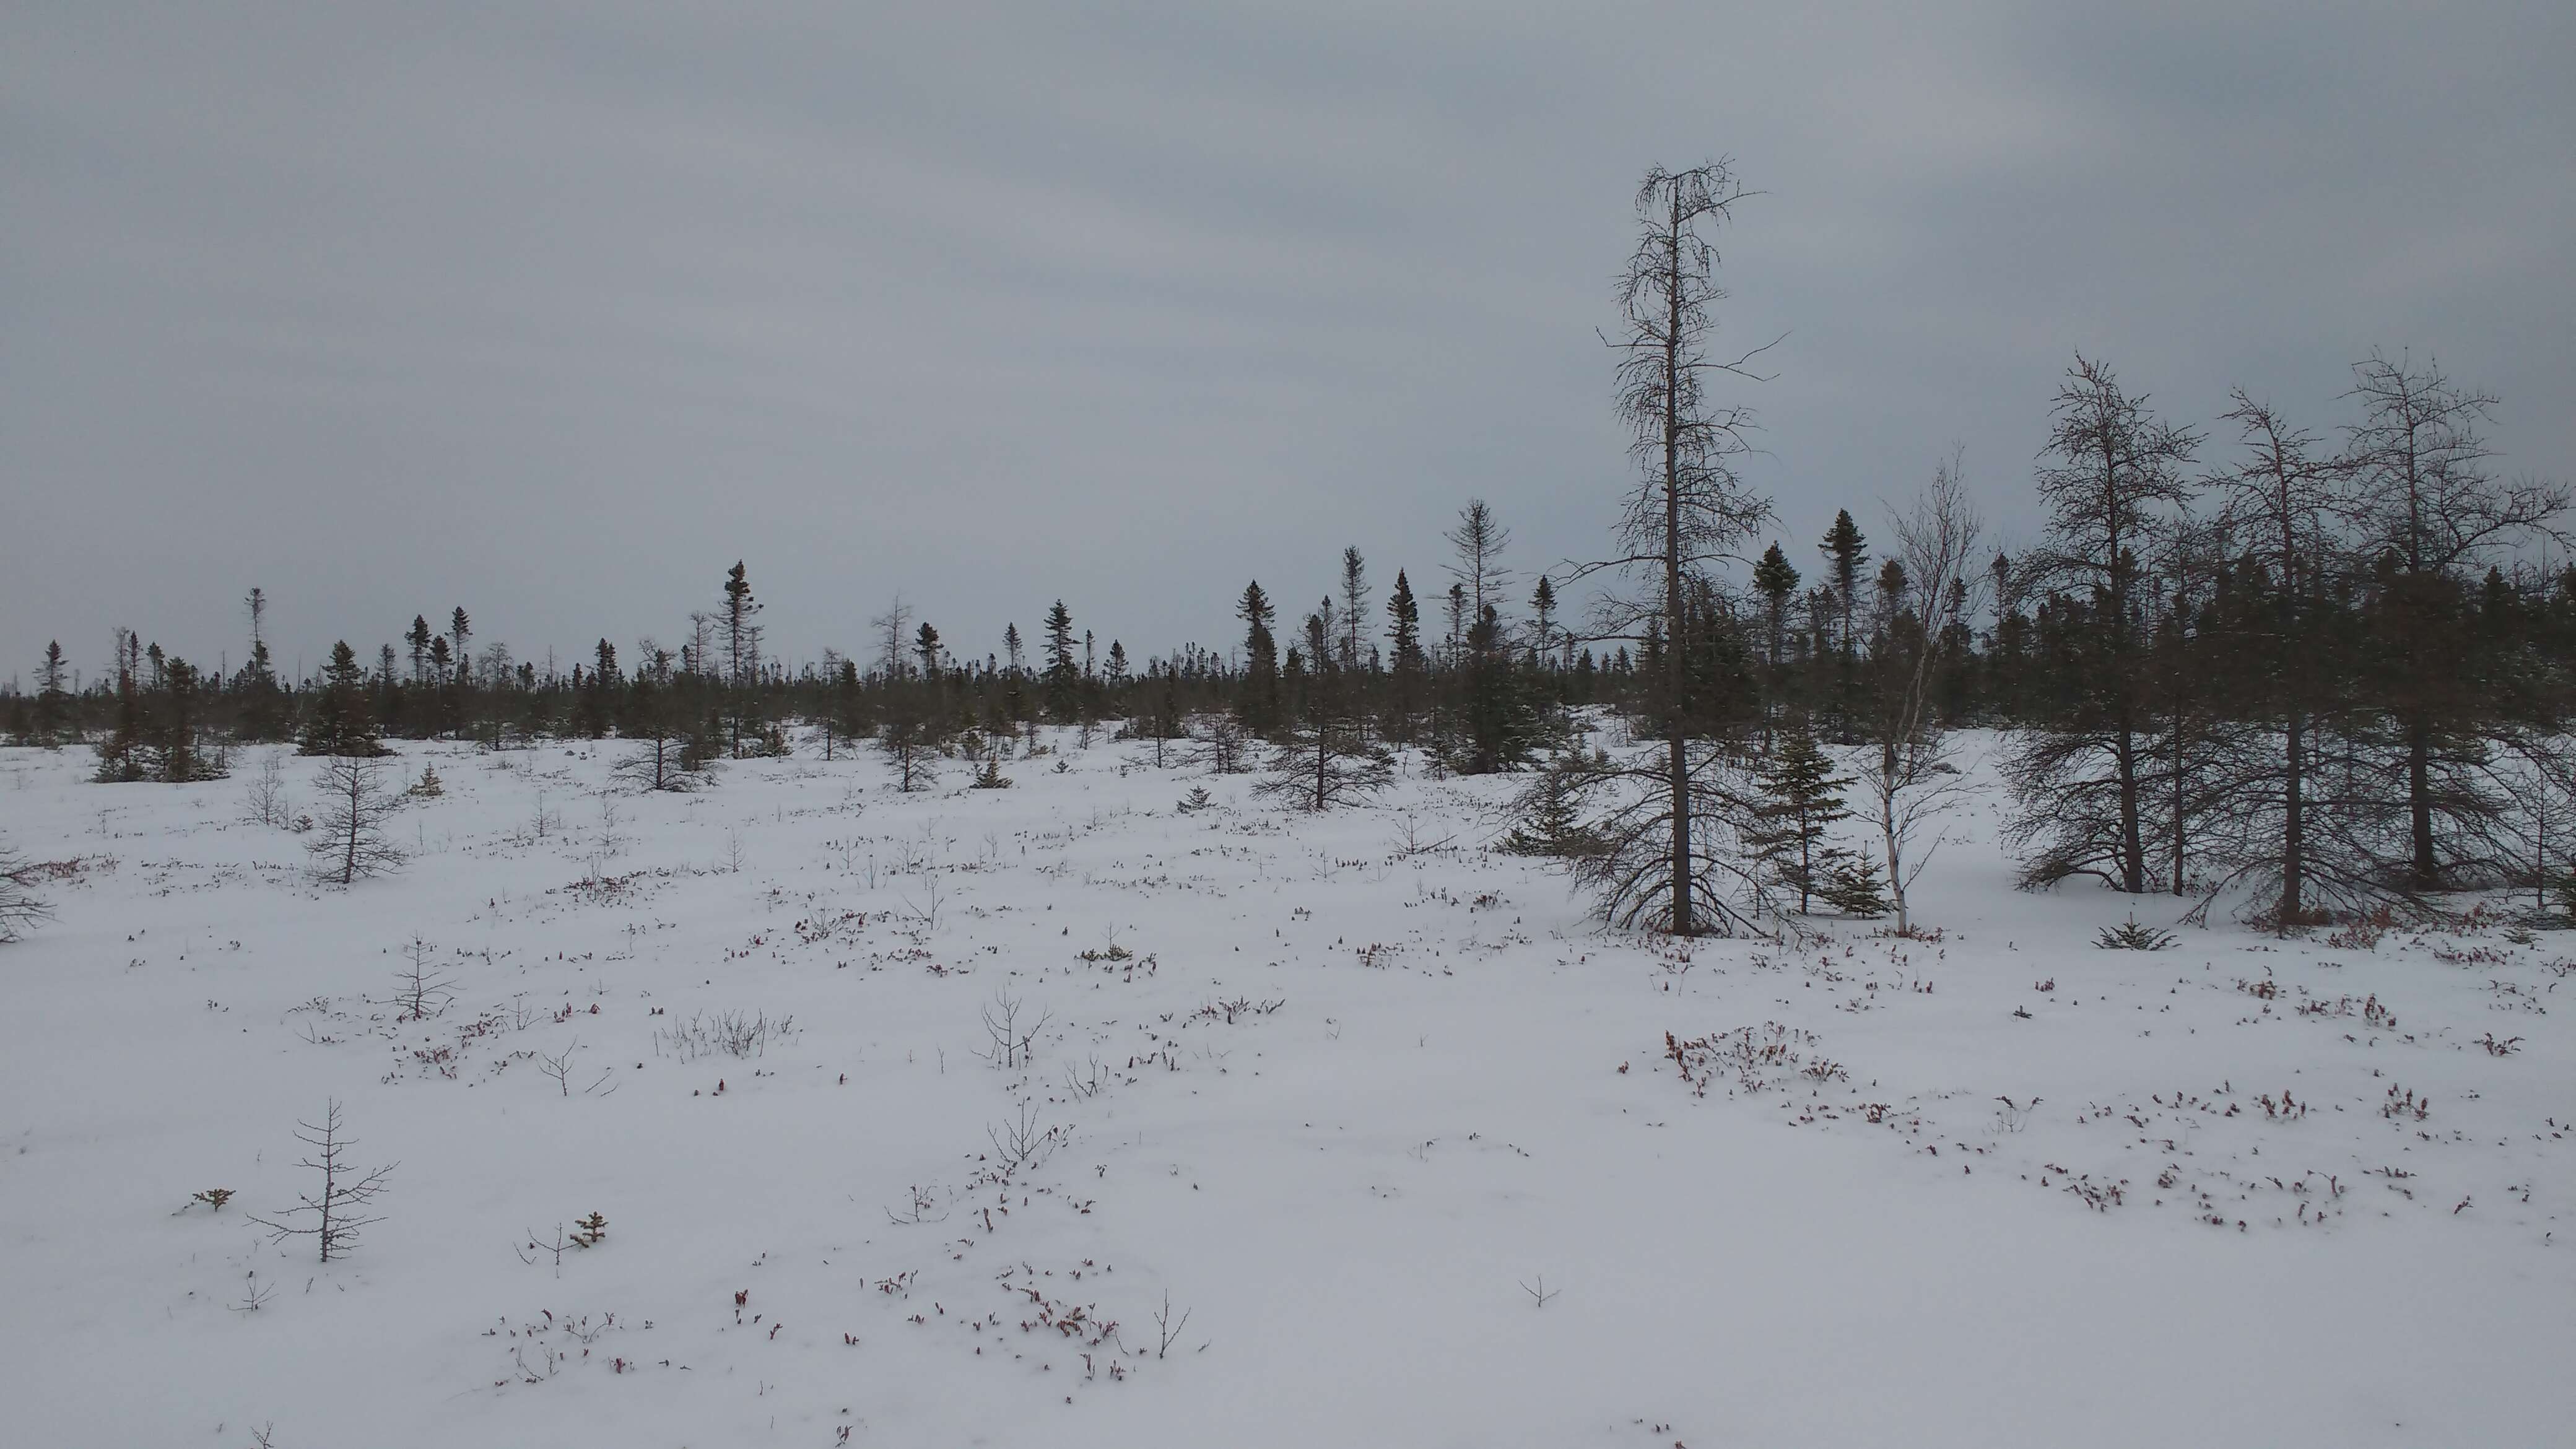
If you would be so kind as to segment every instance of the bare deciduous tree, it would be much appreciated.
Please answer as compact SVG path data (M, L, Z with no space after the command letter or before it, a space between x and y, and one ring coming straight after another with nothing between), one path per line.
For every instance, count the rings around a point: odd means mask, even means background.
M1866 795L1866 814L1879 829L1897 934L1911 932L1908 890L1941 842L1932 823L1960 801L1964 778L1949 758L1949 738L1932 707L1936 674L1945 649L1957 647L1956 629L1969 602L1971 562L1983 526L1960 481L1961 455L1955 451L1909 510L1892 518L1899 564L1915 602L1882 630L1868 743L1858 772Z

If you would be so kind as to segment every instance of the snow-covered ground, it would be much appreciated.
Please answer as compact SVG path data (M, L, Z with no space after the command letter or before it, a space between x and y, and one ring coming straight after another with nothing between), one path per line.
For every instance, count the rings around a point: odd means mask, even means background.
M615 749L406 747L398 769L435 765L446 791L395 818L410 866L344 892L306 879L302 836L242 822L257 751L203 787L85 784L86 754L0 751L0 831L35 859L81 863L49 888L59 919L0 959L0 1343L8 1442L31 1445L1672 1445L2543 1445L2576 1433L2576 1108L2576 937L2393 933L2371 945L2185 929L2165 952L2097 950L2097 927L2180 912L2084 887L2016 894L1981 803L1917 888L1930 942L1839 924L1801 948L1605 934L1542 864L1490 851L1513 781L1406 781L1374 806L1305 818L1251 800L1250 779L1151 769L1150 748L1064 736L1002 789L894 793L877 758L739 763L699 795L600 795ZM311 1189L294 1130L340 1100L360 1166L399 1163L355 1254L326 1266L253 1225ZM425 1021L396 1019L398 947L427 940L454 998ZM598 1247L530 1251L593 1211L609 1224ZM1032 1059L990 1062L1006 997Z

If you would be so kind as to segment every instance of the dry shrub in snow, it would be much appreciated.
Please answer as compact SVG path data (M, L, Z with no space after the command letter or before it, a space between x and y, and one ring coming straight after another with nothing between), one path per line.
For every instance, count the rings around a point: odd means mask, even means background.
M656 1055L669 1054L685 1063L719 1053L739 1058L759 1057L773 1038L782 1040L795 1032L792 1015L773 1019L760 1012L746 1014L735 1009L717 1013L696 1012L684 1021L678 1021L655 1032L654 1043Z
M35 881L45 868L28 860L4 844L0 844L0 942L16 941L27 931L50 917L50 907L35 893Z

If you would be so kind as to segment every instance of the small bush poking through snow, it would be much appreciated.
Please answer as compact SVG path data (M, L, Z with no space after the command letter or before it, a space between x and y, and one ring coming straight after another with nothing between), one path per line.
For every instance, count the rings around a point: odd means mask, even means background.
M717 1013L695 1012L688 1018L657 1030L654 1039L656 1055L669 1054L686 1063L721 1052L739 1059L763 1055L770 1041L794 1034L793 1016L770 1019L763 1013L745 1014L735 1009Z
M2096 944L2100 949L2119 949L2153 951L2167 949L2175 943L2173 933L2142 925L2132 916L2120 926L2103 928L2097 933Z

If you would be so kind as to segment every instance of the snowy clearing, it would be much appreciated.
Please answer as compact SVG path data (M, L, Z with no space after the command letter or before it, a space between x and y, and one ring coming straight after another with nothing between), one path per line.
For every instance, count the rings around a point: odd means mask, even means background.
M877 757L732 763L699 794L601 793L619 748L404 746L396 768L445 782L396 817L407 868L346 890L311 884L297 834L242 822L258 749L225 782L92 786L87 752L0 751L0 827L49 872L56 921L0 954L10 1005L0 1042L0 1286L20 1444L1244 1444L2535 1444L2566 1442L2576 1327L2576 1175L2576 936L2181 930L2170 950L2100 950L2094 934L2129 915L2164 928L2183 903L2084 888L2016 894L1982 795L1916 890L1931 942L1829 921L1800 946L1603 933L1557 873L1492 849L1518 778L1401 783L1375 804L1308 817L1249 799L1253 778L1150 769L1150 749L1064 733L985 791L954 761L931 793L899 795ZM257 1227L314 1189L294 1132L339 1101L358 1168L396 1164L357 1246L339 1262ZM413 940L427 949L426 1012L405 1020L397 979ZM555 1246L599 1213L595 1246Z

